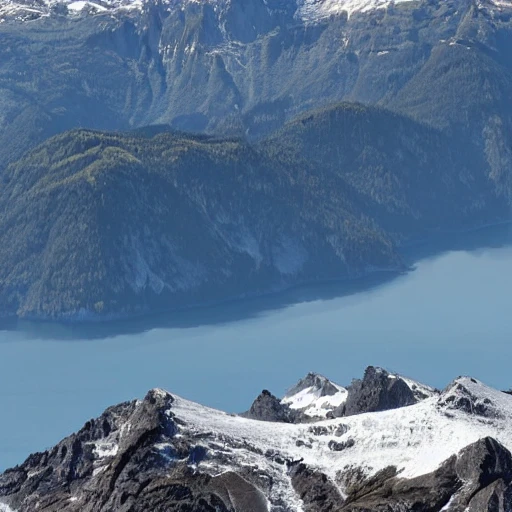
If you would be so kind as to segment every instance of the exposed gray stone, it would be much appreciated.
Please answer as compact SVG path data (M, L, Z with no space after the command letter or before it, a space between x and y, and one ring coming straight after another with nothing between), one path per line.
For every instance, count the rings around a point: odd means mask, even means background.
M250 410L242 414L243 417L264 421L286 422L287 423L293 422L297 418L298 414L285 404L281 403L280 400L267 390L263 390L261 394L257 397L251 406Z
M411 405L418 401L410 387L399 377L390 374L386 371L382 369L371 366L366 369L363 380L355 380L348 389L348 395L346 403L339 407L334 414L336 416L347 416L369 412L381 411Z

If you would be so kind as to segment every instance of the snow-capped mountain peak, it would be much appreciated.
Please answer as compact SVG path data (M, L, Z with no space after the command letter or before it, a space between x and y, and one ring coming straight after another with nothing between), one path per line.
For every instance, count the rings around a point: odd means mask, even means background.
M508 394L494 389L471 377L459 377L447 386L439 398L438 402L440 406L447 410L456 411L461 411L470 415L493 419L502 419L507 415L507 411L512 412L512 396Z
M42 17L50 16L52 13L61 15L74 16L108 13L112 14L142 11L146 5L155 4L165 5L168 10L182 8L188 3L210 3L216 6L225 6L234 0L0 0L0 22L8 20L23 21L28 21ZM355 13L364 13L386 8L400 4L419 2L421 0L290 0L291 9L295 10L295 17L305 23L315 23L320 22L332 16L338 16L345 15L349 17ZM489 7L502 8L512 8L512 0L482 0L479 5ZM268 0L263 2L271 10Z
M292 409L299 410L309 417L325 417L343 404L346 400L348 393L346 389L332 382L328 379L316 373L309 373L306 377L302 379L293 387L287 392L281 402L287 405Z
M435 471L448 459L470 444L487 437L496 439L508 448L512 448L512 397L470 379L455 382L468 388L479 403L490 399L502 413L484 421L473 411L453 410L440 403L454 394L453 387L447 390L440 398L433 396L413 405L392 410L360 414L347 417L298 424L263 422L232 416L177 398L172 407L175 414L184 421L185 429L194 428L197 436L208 433L215 438L219 434L236 440L235 445L243 441L252 447L246 454L247 458L239 463L263 467L266 463L258 459L257 453L279 453L284 460L301 460L307 465L328 476L332 482L339 482L338 475L348 468L359 468L366 479L393 465L401 478L411 479ZM277 488L282 484L281 495L291 496L293 491L285 480L279 485L280 477L273 473ZM216 473L229 470L228 466L207 463L205 467ZM205 448L210 449L211 445L206 441ZM339 483L343 495L345 488ZM269 462L268 471L273 471Z
M378 367L371 366L366 369L362 380L356 380L347 388L339 385L321 375L314 373L310 373L287 391L280 403L298 414L292 414L296 421L302 415L306 418L332 418L395 408L413 404L429 398L439 396L439 392L431 387ZM269 407L274 408L278 407L275 396L271 405L265 406L260 397L259 401L263 408L259 411L264 411ZM259 413L249 417L257 419L267 418L267 414ZM273 413L270 417L277 418Z
M318 21L334 15L340 15L344 13L349 17L354 13L359 12L367 12L379 9L383 9L401 4L412 3L420 3L420 0L297 0L298 8L297 13L299 17L306 21ZM500 8L512 8L512 0L483 0L481 4Z
M0 475L0 502L0 511L28 512L40 508L53 512L73 512L104 509L119 510L119 504L128 498L134 510L160 510L157 505L163 503L170 509L179 504L198 511L223 510L266 512L277 509L285 512L335 510L422 510L451 512L491 510L488 505L494 499L503 500L512 493L512 397L467 376L456 380L439 396L432 396L414 404L394 409L336 418L294 422L251 419L209 408L157 389L150 391L144 400L125 403L109 408L99 419L89 421L79 432L65 439L50 451L29 457L25 463ZM304 393L317 399L336 396L343 391L321 375L309 374L286 395L293 404ZM361 382L379 384L378 390L398 385L401 390L408 389L400 377L370 366ZM261 394L277 406L280 402L267 391Z

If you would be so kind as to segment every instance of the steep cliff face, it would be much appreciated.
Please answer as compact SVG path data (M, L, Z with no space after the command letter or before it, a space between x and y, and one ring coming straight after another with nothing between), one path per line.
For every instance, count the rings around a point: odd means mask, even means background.
M366 413L338 419L300 418L299 423L248 419L203 407L161 390L150 391L144 399L114 406L48 451L32 455L22 464L0 475L0 509L19 512L38 510L66 512L172 510L255 512L323 512L327 510L343 512L383 511L454 512L509 511L512 495L512 457L508 448L512 445L512 397L469 378L459 378L442 393L379 369L369 367L362 382L367 382L377 374L387 379L407 382L410 388L429 392L412 405L394 404L395 410ZM482 418L477 412L453 407L451 397L470 393L474 403L482 402L499 413ZM307 389L341 388L322 377L310 374L297 385L295 396Z

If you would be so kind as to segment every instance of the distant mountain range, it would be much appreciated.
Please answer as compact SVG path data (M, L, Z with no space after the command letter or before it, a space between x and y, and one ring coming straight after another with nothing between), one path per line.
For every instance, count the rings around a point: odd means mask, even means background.
M31 455L24 463L0 475L0 510L11 512L45 510L49 512L146 511L190 510L196 512L266 512L271 511L338 512L507 512L512 502L512 396L468 377L459 377L441 391L378 368L368 367L363 378L344 388L317 374L308 374L280 400L265 389L245 415L234 415L210 409L161 390L151 390L144 399L114 406L48 451Z
M93 319L167 309L267 292L305 281L353 278L375 270L404 270L399 247L406 240L425 238L438 231L464 229L510 219L512 152L512 6L510 2L485 0L355 1L242 0L145 2L0 2L0 313L41 318Z
M507 1L475 0L430 0L391 2L380 0L250 0L144 2L98 1L96 11L89 2L1 1L0 36L0 166L19 157L30 147L56 133L76 127L123 130L153 124L169 124L177 129L255 137L271 132L304 111L342 101L376 104L450 131L456 130L486 151L496 170L508 162L512 57L510 53L512 3ZM77 10L83 5L92 9Z
M1 3L0 19L22 21L29 21L54 14L73 16L107 13L117 15L124 14L130 11L141 12L151 3L146 0L101 0L97 1L81 0L47 0L43 1L23 2L10 1ZM317 22L335 15L348 16L355 12L367 12L371 10L388 8L391 4L414 1L412 0L268 0L263 2L270 15L284 12L303 22ZM182 8L188 3L199 3L198 0L163 0L159 2L170 12ZM203 0L203 4L209 4L216 10L228 11L231 7L232 0ZM505 5L510 2L497 0L493 2L496 6Z

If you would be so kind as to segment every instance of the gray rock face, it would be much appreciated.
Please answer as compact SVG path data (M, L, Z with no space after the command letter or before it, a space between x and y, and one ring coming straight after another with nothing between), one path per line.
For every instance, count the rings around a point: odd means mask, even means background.
M440 397L438 402L440 406L447 410L457 410L470 414L487 418L498 418L502 416L498 406L488 397L482 398L475 395L470 389L472 385L477 383L476 379L466 378L459 378L449 385Z
M158 391L150 391L142 402L131 402L108 409L99 419L88 421L79 432L62 441L50 451L32 455L21 465L0 475L0 496L8 496L11 507L20 511L46 510L50 512L95 512L100 510L125 511L144 511L193 510L199 512L228 512L230 505L214 493L211 479L205 475L195 475L188 464L179 464L172 467L170 471L162 471L169 459L180 458L189 461L194 461L194 446L185 441L167 445L173 438L177 428L169 411L173 399L171 395ZM159 452L154 450L155 443L162 448Z
M355 380L348 389L349 391L347 401L339 409L335 411L335 416L347 416L369 412L381 411L411 405L418 401L410 387L399 377L390 374L386 371L382 369L370 366L366 370L362 380Z
M512 457L509 451L492 438L485 438L467 447L460 453L455 466L457 475L464 484L460 492L453 501L453 507L447 510L457 510L457 506L473 512L484 510L491 512L504 512L512 509L512 484Z
M451 497L457 490L460 484L453 472L453 461L447 461L438 471L410 480L404 480L399 478L392 467L379 473L374 477L357 485L340 510L344 512L382 512L386 511L399 512L413 511L424 512L440 512L449 501Z
M263 390L261 394L257 397L251 406L250 410L242 414L243 417L263 421L283 422L292 423L298 419L299 413L290 409L286 404L281 403L281 400L276 397L267 390Z
M344 500L340 493L335 484L327 478L327 476L310 468L304 464L300 463L291 468L290 474L293 487L302 501L305 512L313 512L336 511Z
M262 491L239 475L233 472L228 472L213 478L211 482L210 487L215 493L221 497L223 502L227 505L229 510L233 510L238 512L268 512L267 501Z

